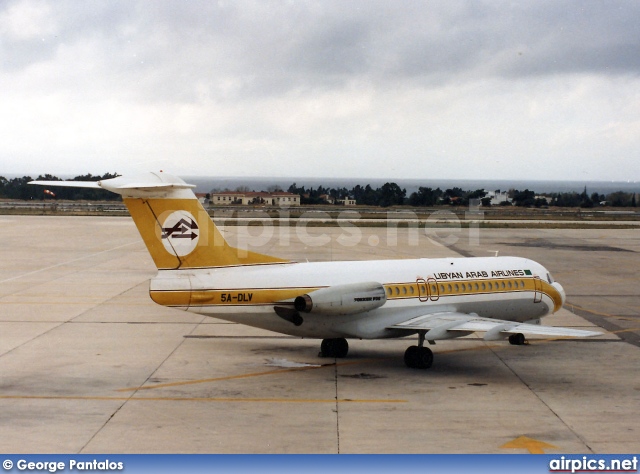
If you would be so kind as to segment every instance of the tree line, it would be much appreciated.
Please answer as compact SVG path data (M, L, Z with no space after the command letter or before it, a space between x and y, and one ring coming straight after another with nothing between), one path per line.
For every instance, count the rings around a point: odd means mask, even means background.
M50 190L54 195L45 193L45 187L41 186L28 185L29 181L34 181L33 177L27 176L16 178L8 179L0 175L0 198L9 199L34 200L54 199L71 200L121 200L120 196L102 189L80 188L56 187ZM96 181L113 178L119 176L117 173L106 173L102 176L89 174L77 176L71 179L74 181ZM50 174L40 175L35 180L60 181L64 180Z
M471 190L464 190L459 187L455 187L443 190L441 188L421 187L416 191L407 196L406 189L401 187L396 183L392 182L375 189L368 184L364 186L358 185L350 189L344 188L330 188L322 186L307 188L293 184L288 188L289 192L301 195L301 204L326 204L325 196L330 196L333 200L349 198L355 199L358 204L373 206L386 207L397 205L407 205L417 207L426 207L439 205L468 206L472 200L477 200L484 206L490 206L492 198L486 196L490 193L483 189ZM575 207L590 208L602 205L618 207L636 207L636 200L635 193L629 193L621 191L614 192L606 195L597 193L587 194L586 188L582 193L572 192L550 193L543 197L537 197L536 192L528 189L522 191L513 189L508 191L507 195L510 200L499 204L505 206L532 207ZM500 194L500 189L495 191Z
M417 207L424 207L440 205L468 206L471 200L479 200L483 206L491 206L491 198L487 196L488 192L484 189L470 190L455 187L443 190L439 188L419 187L417 191L407 195L406 188L401 188L396 182L387 182L382 186L374 189L371 185L357 185L350 189L344 187L334 188L322 186L306 188L295 183L290 186L287 191L301 196L301 204L326 204L325 195L335 200L349 198L356 200L357 204L382 207L405 205ZM592 193L588 195L586 187L582 193L573 192L551 193L541 198L532 190L508 190L508 196L511 201L500 205L526 207L574 207L591 208L603 205L618 207L637 207L635 194L619 191L607 194ZM44 187L28 185L34 179L29 176L8 179L0 175L0 198L8 199L37 200L51 199L53 196L46 194ZM120 196L101 189L56 187L52 190L56 199L69 200L121 200ZM96 181L118 177L118 173L106 173L102 175L85 174L74 177L73 181ZM62 179L50 174L39 175L35 180L62 181Z
M546 197L536 197L536 193L527 189L523 191L510 191L510 196L512 199L513 205L525 207L545 207L549 206L564 207L569 207L592 208L600 206L625 207L637 207L636 193L629 193L621 191L617 191L606 195L595 192L588 195L586 187L582 193L573 192L555 193L551 193Z
M417 206L432 206L445 204L468 205L471 199L483 199L488 193L482 189L471 191L466 191L457 187L444 190L437 188L421 187L416 191L407 196L406 188L401 188L396 182L387 182L383 186L374 189L371 185L357 185L350 189L344 188L330 188L322 186L307 188L303 186L297 186L295 182L288 188L288 192L301 195L301 204L326 204L325 195L335 200L350 198L356 200L357 204L372 206L385 207L404 205ZM487 200L486 205L490 205Z

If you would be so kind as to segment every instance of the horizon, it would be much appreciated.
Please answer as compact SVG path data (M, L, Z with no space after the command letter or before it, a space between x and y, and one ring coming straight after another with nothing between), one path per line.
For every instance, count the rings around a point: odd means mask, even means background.
M500 190L504 191L512 189L523 190L527 189L540 193L582 192L586 186L588 193L608 194L619 191L630 193L640 193L640 181L617 181L595 180L590 181L574 180L508 179L502 178L480 179L398 178L368 178L352 177L342 178L320 177L278 177L230 176L178 175L187 182L196 185L195 192L203 193L221 189L235 189L242 186L252 187L256 191L263 191L272 186L278 186L285 190L289 186L294 184L308 188L316 188L320 186L330 188L363 186L370 185L375 188L381 186L386 182L392 182L407 190L407 196L421 187L428 187L444 189L458 187L468 191L479 189L490 191ZM63 179L68 179L84 175L100 176L106 173L86 173L48 174ZM1 175L9 179L27 177L34 179L48 173L31 174L9 174ZM108 173L117 173L117 171L108 171Z
M295 179L337 181L349 181L358 180L362 182L369 181L385 181L389 182L408 181L457 181L466 182L484 181L507 182L530 182L553 183L583 183L588 185L590 183L603 183L640 184L640 180L621 180L591 179L587 180L573 179L509 178L502 177L500 178L438 178L434 177L424 178L410 178L392 177L388 178L376 177L361 177L349 176L341 177L321 176L317 177L311 176L254 176L232 175L204 175L182 174L170 172L170 173L185 180L190 179L204 179L237 180L241 179L256 180L284 180ZM101 173L84 172L75 172L55 173L49 172L27 173L17 172L4 173L0 171L0 176L11 179L15 178L30 177L34 178L48 174L55 177L67 179L79 176L90 174L93 176L99 176L108 173L115 173L119 175L132 174L136 173L121 173L117 171L108 170Z

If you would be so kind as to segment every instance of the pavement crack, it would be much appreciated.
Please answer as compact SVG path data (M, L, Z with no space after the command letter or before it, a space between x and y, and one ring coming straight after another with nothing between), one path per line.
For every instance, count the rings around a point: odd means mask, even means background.
M157 372L162 365L185 343L186 339L182 338L176 346L158 365L148 376L137 390L132 390L130 394L113 412L100 428L96 430L94 434L89 439L82 447L78 453L82 453L98 435L111 421L116 415L138 392L140 387L143 387ZM190 333L191 334L208 318L204 315L198 323L195 323Z
M578 433L554 410L535 390L529 383L525 380L506 362L494 348L489 346L489 348L500 361L539 401L543 405L548 409L559 422L563 425L588 449L590 453L595 454L595 452L584 438Z
M336 359L334 367L335 393L335 402L336 424L337 448L337 454L340 454L340 434L339 413L338 378L338 364Z

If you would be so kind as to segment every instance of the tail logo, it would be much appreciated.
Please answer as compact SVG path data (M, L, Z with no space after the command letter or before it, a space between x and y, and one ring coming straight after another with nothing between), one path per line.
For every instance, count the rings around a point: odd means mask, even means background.
M161 239L165 248L170 254L178 256L185 256L191 253L197 246L200 234L198 225L195 219L189 212L181 210L170 213L164 220L161 229Z

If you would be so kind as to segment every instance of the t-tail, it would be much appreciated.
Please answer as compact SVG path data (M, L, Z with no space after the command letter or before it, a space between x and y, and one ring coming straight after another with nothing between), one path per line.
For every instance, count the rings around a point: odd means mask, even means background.
M184 182L181 178L162 172L152 172L132 177L125 176L94 182L72 181L33 181L29 184L104 189L121 195L154 262L158 269L178 269L205 268L283 263L288 261L274 257L232 247L226 241L192 190L195 186Z

